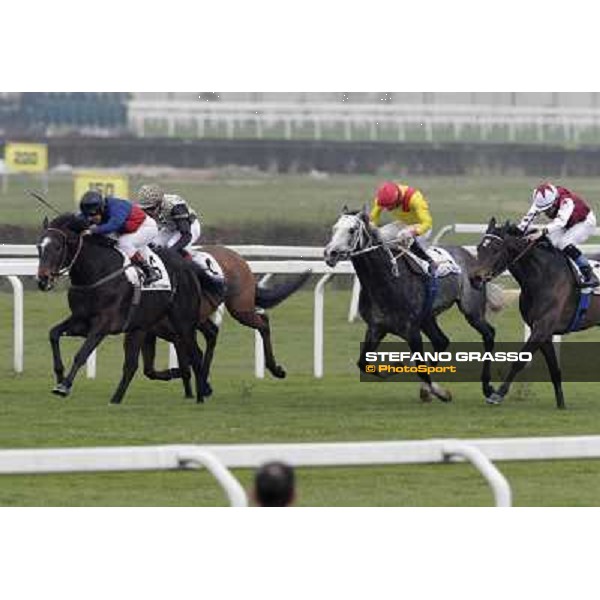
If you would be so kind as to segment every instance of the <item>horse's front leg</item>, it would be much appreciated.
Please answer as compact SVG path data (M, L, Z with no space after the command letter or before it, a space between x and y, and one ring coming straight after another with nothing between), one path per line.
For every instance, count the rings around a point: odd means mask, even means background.
M97 327L91 329L80 349L75 356L73 364L66 378L62 381L54 388L53 393L58 396L65 397L69 396L72 388L73 382L78 372L85 364L87 360L92 353L107 335L104 331Z
M525 367L528 364L525 362L515 362L512 366L502 385L497 392L488 397L486 403L493 405L498 405L502 403L509 392L510 388L516 377ZM537 324L533 329L531 335L523 347L521 348L520 353L528 353L535 354L540 347L549 340L552 340L552 327L544 327Z
M60 338L68 332L73 321L72 315L51 329L49 333L49 339L52 351L53 359L53 368L57 384L62 384L64 377L64 362L63 364L60 348Z
M423 373L419 372L418 376L426 386L425 391L428 392L443 402L448 403L452 401L452 397L451 393L432 381L430 376L427 372ZM417 325L406 337L412 354L423 354L423 342L420 331ZM420 361L416 363L417 367L423 366L428 367L426 363Z
M387 332L381 325L373 323L369 323L361 349L361 354L357 363L358 368L362 373L366 373L367 362L366 357L367 352L375 352L386 335Z

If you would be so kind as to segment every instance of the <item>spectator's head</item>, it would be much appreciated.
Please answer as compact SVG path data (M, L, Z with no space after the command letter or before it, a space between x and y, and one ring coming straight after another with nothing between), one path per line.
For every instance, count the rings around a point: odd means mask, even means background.
M264 465L258 470L255 476L253 499L258 507L289 507L295 502L295 476L293 468L280 462L272 462Z

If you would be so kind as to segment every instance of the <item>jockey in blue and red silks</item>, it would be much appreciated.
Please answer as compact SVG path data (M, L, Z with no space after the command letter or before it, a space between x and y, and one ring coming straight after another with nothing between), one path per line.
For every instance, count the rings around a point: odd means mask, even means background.
M101 234L106 235L117 234L117 246L136 266L140 267L144 275L144 284L148 285L158 281L161 277L160 272L150 266L147 259L148 255L147 245L156 237L158 230L156 222L144 212L139 205L125 200L111 197L106 198L96 191L88 191L82 197L80 203L80 209L87 222L91 224L84 234Z
M525 233L538 215L542 213L553 221L546 227L529 235L530 239L535 239L546 235L553 245L562 251L578 265L585 280L582 284L583 287L596 287L600 285L587 259L577 247L596 232L596 218L593 211L583 199L565 188L544 183L533 191L533 205L518 227Z

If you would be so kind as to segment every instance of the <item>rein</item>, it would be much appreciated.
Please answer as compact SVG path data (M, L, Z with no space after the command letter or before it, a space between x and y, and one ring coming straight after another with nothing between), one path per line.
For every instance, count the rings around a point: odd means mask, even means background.
M524 249L514 258L510 260L502 270L508 269L522 259L536 244L538 240L530 240ZM483 239L493 239L504 243L505 239L499 236L492 234L486 234Z
M86 285L71 285L71 289L78 290L92 290L97 288L115 279L126 272L126 269L133 268L134 264L130 264L102 278L98 281L92 284Z

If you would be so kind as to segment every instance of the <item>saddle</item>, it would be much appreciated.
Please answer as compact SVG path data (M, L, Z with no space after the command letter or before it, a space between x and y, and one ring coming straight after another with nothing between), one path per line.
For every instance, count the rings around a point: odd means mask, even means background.
M462 269L448 251L439 247L432 246L425 251L437 265L436 278L442 279L451 275L458 275L462 273ZM409 257L411 265L415 266L417 270L415 273L420 275L429 276L429 264L424 260L417 256L407 248L402 248L402 253Z

